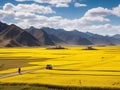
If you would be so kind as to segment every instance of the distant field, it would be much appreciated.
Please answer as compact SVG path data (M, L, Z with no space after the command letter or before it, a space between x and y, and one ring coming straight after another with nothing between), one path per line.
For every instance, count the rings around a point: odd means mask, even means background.
M21 83L34 84L34 83L60 86L75 87L87 87L116 88L120 88L120 46L115 46L97 47L93 47L99 50L81 50L85 48L86 47L82 46L80 47L67 47L68 49L59 50L55 50L43 48L1 48L0 51L0 76L15 72L17 72L17 67L21 67L23 72L25 70L30 70L37 69L37 70L24 74L0 79L0 83ZM53 70L39 69L37 68L43 68L47 65L45 64L52 64L53 66Z

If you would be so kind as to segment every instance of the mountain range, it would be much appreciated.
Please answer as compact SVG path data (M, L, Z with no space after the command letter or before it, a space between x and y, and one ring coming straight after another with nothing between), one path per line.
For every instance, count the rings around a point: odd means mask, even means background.
M120 45L120 34L118 34L111 36L104 36L96 34L95 34L88 32L80 32L80 30L67 31L63 29L56 29L47 27L39 28L31 27L27 29L23 29L13 24L9 25L8 25L5 23L0 22L0 47L20 47L27 46L25 47L32 46L38 46L55 45Z
M66 42L69 44L74 45L120 45L120 34L118 34L111 36L104 36L96 34L94 34L89 32L83 33L85 32L81 32L77 30L70 31L66 31L62 29L56 29L45 27L41 28L49 34L49 35L53 35Z

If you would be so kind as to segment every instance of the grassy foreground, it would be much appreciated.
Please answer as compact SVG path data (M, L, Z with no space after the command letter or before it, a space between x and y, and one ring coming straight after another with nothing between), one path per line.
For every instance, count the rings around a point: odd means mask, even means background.
M0 90L119 90L119 88L107 88L93 87L76 87L62 86L47 85L36 84L32 84L20 83L0 83Z
M1 83L9 83L9 87L13 88L13 87L12 83L25 83L28 85L24 85L20 86L19 84L14 87L20 87L20 88L28 86L28 87L33 88L30 86L34 83L36 83L39 85L45 85L66 87L96 87L105 88L109 87L108 90L113 88L120 88L120 46L115 46L97 47L99 46L94 47L98 50L81 50L87 47L82 46L80 47L66 47L69 49L57 50L51 50L44 48L1 48L0 51L0 75L5 75L13 72L17 72L17 67L21 67L23 72L25 70L30 70L40 68L42 68L46 66L46 64L52 64L53 66L53 70L51 70L39 69L33 72L28 73L15 76L12 77L2 78L0 80ZM2 84L1 86L0 84L1 88L3 88ZM35 88L37 88L36 85Z

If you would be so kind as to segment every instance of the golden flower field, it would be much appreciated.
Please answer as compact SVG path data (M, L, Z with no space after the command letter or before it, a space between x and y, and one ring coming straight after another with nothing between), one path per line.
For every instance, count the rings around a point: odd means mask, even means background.
M3 76L8 74L17 72L19 66L20 68L21 66L22 71L29 71L31 72L20 74L22 75L17 75L4 78L0 78L0 83L24 83L33 84L35 83L48 85L65 86L85 87L103 87L116 88L120 88L120 46L103 46L105 47L97 46L93 46L98 50L81 50L87 47L83 46L81 46L67 47L66 45L67 49L55 50L56 49L37 48L39 47L33 48L0 48L0 76ZM49 64L53 65L53 70L46 70L45 67L48 63Z

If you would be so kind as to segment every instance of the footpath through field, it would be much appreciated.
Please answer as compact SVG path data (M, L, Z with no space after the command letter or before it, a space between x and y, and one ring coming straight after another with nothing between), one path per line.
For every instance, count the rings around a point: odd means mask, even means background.
M10 77L16 76L28 73L34 72L40 70L44 70L45 68L44 66L43 68L39 68L30 70L21 71L21 74L20 74L17 72L10 73L8 74L0 75L0 79ZM55 66L54 68L55 68L68 65L79 64L77 63L73 63L71 64L59 65Z
M21 71L21 74L20 74L17 72L15 72L3 75L0 75L0 79L10 77L19 75L29 73L34 72L38 70L42 70L46 68L36 68L38 69L29 70Z

